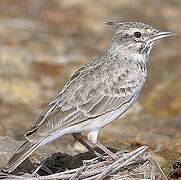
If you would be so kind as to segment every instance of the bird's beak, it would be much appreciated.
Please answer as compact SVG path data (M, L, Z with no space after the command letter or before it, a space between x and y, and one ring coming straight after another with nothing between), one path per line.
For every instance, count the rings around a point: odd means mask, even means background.
M161 31L159 32L155 35L152 37L151 38L149 41L149 43L151 43L163 38L173 36L175 36L175 33L170 31Z

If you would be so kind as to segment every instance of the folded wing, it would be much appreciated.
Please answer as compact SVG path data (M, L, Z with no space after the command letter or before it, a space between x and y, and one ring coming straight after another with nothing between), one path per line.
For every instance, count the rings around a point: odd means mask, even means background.
M66 84L62 90L50 103L45 110L44 110L35 124L29 131L25 136L30 141L36 141L40 138L44 137L53 132L59 129L71 126L85 121L91 118L94 118L115 110L125 103L129 102L134 95L139 92L142 86L143 77L137 75L137 69L129 69L124 66L120 66L119 69L114 68L113 69L108 76L110 69L104 69L99 65L95 65L88 68L82 68L74 74L70 81Z

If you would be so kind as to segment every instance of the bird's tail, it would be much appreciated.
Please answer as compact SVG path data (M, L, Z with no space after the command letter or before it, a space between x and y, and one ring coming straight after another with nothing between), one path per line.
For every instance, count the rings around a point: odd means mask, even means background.
M8 163L6 167L2 170L7 173L10 173L14 171L26 158L38 148L39 148L40 145L41 147L41 142L32 143L28 141L26 141L15 153L11 158Z

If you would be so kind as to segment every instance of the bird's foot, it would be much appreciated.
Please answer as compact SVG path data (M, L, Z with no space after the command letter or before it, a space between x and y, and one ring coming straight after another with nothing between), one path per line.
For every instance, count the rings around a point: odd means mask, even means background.
M106 160L108 158L98 152L96 151L94 151L94 154L99 158L103 160Z

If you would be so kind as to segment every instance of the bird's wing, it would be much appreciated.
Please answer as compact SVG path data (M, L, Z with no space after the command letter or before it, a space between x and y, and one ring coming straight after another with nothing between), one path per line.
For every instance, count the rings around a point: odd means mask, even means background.
M126 66L120 66L118 69L114 67L110 66L104 66L94 65L96 66L87 67L85 66L77 71L72 77L70 81L66 84L62 90L50 103L40 116L35 124L26 135L27 139L34 141L38 138L46 136L56 130L62 128L67 127L86 121L87 119L94 118L109 112L115 110L125 103L129 103L132 99L135 94L140 90L140 83L142 76L138 77L136 69L135 70L131 69Z

